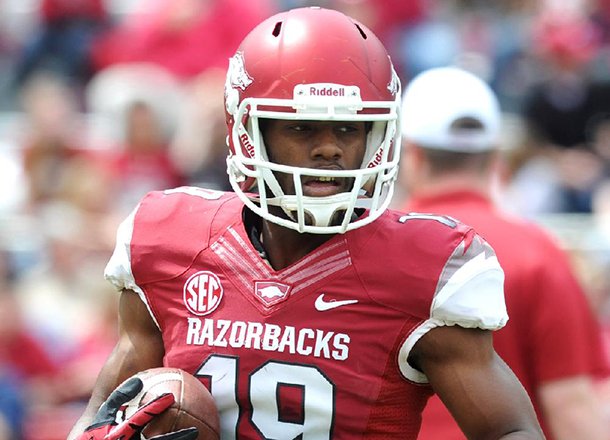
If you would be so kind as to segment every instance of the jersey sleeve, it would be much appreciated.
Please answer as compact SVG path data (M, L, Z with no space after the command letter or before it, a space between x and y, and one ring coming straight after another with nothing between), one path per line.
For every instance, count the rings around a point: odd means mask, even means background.
M131 253L130 249L135 217L137 209L137 207L122 221L117 230L115 246L113 253L104 270L104 278L108 281L118 290L129 289L136 290L137 288L132 271L131 264Z
M442 325L458 325L468 328L479 328L487 330L496 330L501 328L506 324L508 317L504 297L504 273L492 248L480 236L475 235L469 245L463 241L449 258L440 278L431 307L430 319L438 322Z
M139 205L122 221L117 230L115 247L112 255L108 262L104 271L104 277L108 281L119 291L126 289L136 292L146 306L155 324L159 327L157 320L142 289L137 284L133 275L131 259L131 242L133 234L135 217L140 205Z
M471 238L465 237L454 250L448 259L441 273L431 305L429 318L420 324L404 341L399 354L399 366L402 374L408 379L418 383L427 383L428 379L422 372L411 367L408 362L410 352L418 340L429 331L440 326L452 326L456 325L466 328L479 328L485 330L497 330L505 326L508 320L508 316L504 296L504 273L491 246L475 233Z

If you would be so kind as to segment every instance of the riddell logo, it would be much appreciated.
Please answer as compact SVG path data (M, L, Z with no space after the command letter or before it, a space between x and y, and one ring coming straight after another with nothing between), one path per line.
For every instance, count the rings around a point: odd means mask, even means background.
M350 86L332 83L316 83L312 84L299 84L294 87L294 97L296 105L309 105L312 98L316 98L315 103L319 102L318 98L327 98L321 100L324 102L332 102L336 100L336 104L348 103L358 109L361 102L360 91L357 86Z
M250 157L254 158L255 155L254 148L249 139L249 136L245 133L241 133L240 138L241 142Z
M308 88L310 96L328 96L341 97L346 96L344 87L338 88L328 87L320 88L312 86Z
M211 272L205 271L200 271L190 277L184 285L183 294L184 302L188 310L196 315L202 316L207 315L214 311L220 304L223 294L223 288L217 275Z
M375 155L372 161L370 161L367 167L367 168L371 168L376 166L380 164L383 154L383 148L380 148Z

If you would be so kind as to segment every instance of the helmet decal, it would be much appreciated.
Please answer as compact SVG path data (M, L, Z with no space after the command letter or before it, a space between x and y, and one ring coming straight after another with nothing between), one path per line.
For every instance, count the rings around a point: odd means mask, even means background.
M245 64L243 54L240 50L231 57L229 61L229 65L227 77L230 82L231 87L235 88L239 88L244 91L253 81L253 80L248 73L245 68Z
M394 96L399 92L400 88L400 80L398 76L390 59L390 64L392 72L392 76L391 80L388 84L387 87L391 94Z
M313 84L297 84L294 89L294 104L293 106L297 113L305 113L318 112L322 108L331 108L338 113L343 113L354 114L363 108L359 86L348 86L339 84L325 83L315 83Z
M253 80L245 69L245 64L243 54L241 51L237 51L229 60L229 65L226 78L225 89L225 104L228 112L230 113L234 112L239 101L239 93L236 89L240 88L243 92L253 81Z

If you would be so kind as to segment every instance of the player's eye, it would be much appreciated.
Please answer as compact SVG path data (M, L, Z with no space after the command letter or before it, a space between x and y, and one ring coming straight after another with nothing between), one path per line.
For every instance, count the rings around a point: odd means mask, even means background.
M355 133L364 130L365 128L364 124L354 123L345 123L347 124L342 124L337 126L336 129L337 132L345 134L348 133Z
M342 125L338 127L338 131L346 133L356 131L357 129L356 127L349 125Z
M292 124L289 126L288 127L289 130L296 132L303 132L311 130L311 127L306 124L300 123L296 124Z

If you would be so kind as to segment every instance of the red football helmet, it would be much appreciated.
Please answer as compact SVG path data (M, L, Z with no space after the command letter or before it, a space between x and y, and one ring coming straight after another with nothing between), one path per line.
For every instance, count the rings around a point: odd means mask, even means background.
M233 189L250 209L270 221L301 232L316 233L341 233L367 224L378 218L390 203L400 155L400 82L385 48L375 35L362 24L337 11L312 6L280 13L266 20L249 33L231 59L225 85L225 103L230 153L227 160L229 177ZM360 169L334 171L287 166L269 161L259 127L259 118L291 120L370 121L372 127L368 135L365 157ZM302 195L301 176L351 177L355 180L351 191L326 197L309 197ZM296 187L296 194L284 194L273 172L291 173ZM268 206L280 206L288 218L271 213ZM340 225L330 223L334 215L342 210L344 214ZM367 212L353 221L355 208L368 208ZM246 194L256 186L259 194Z

